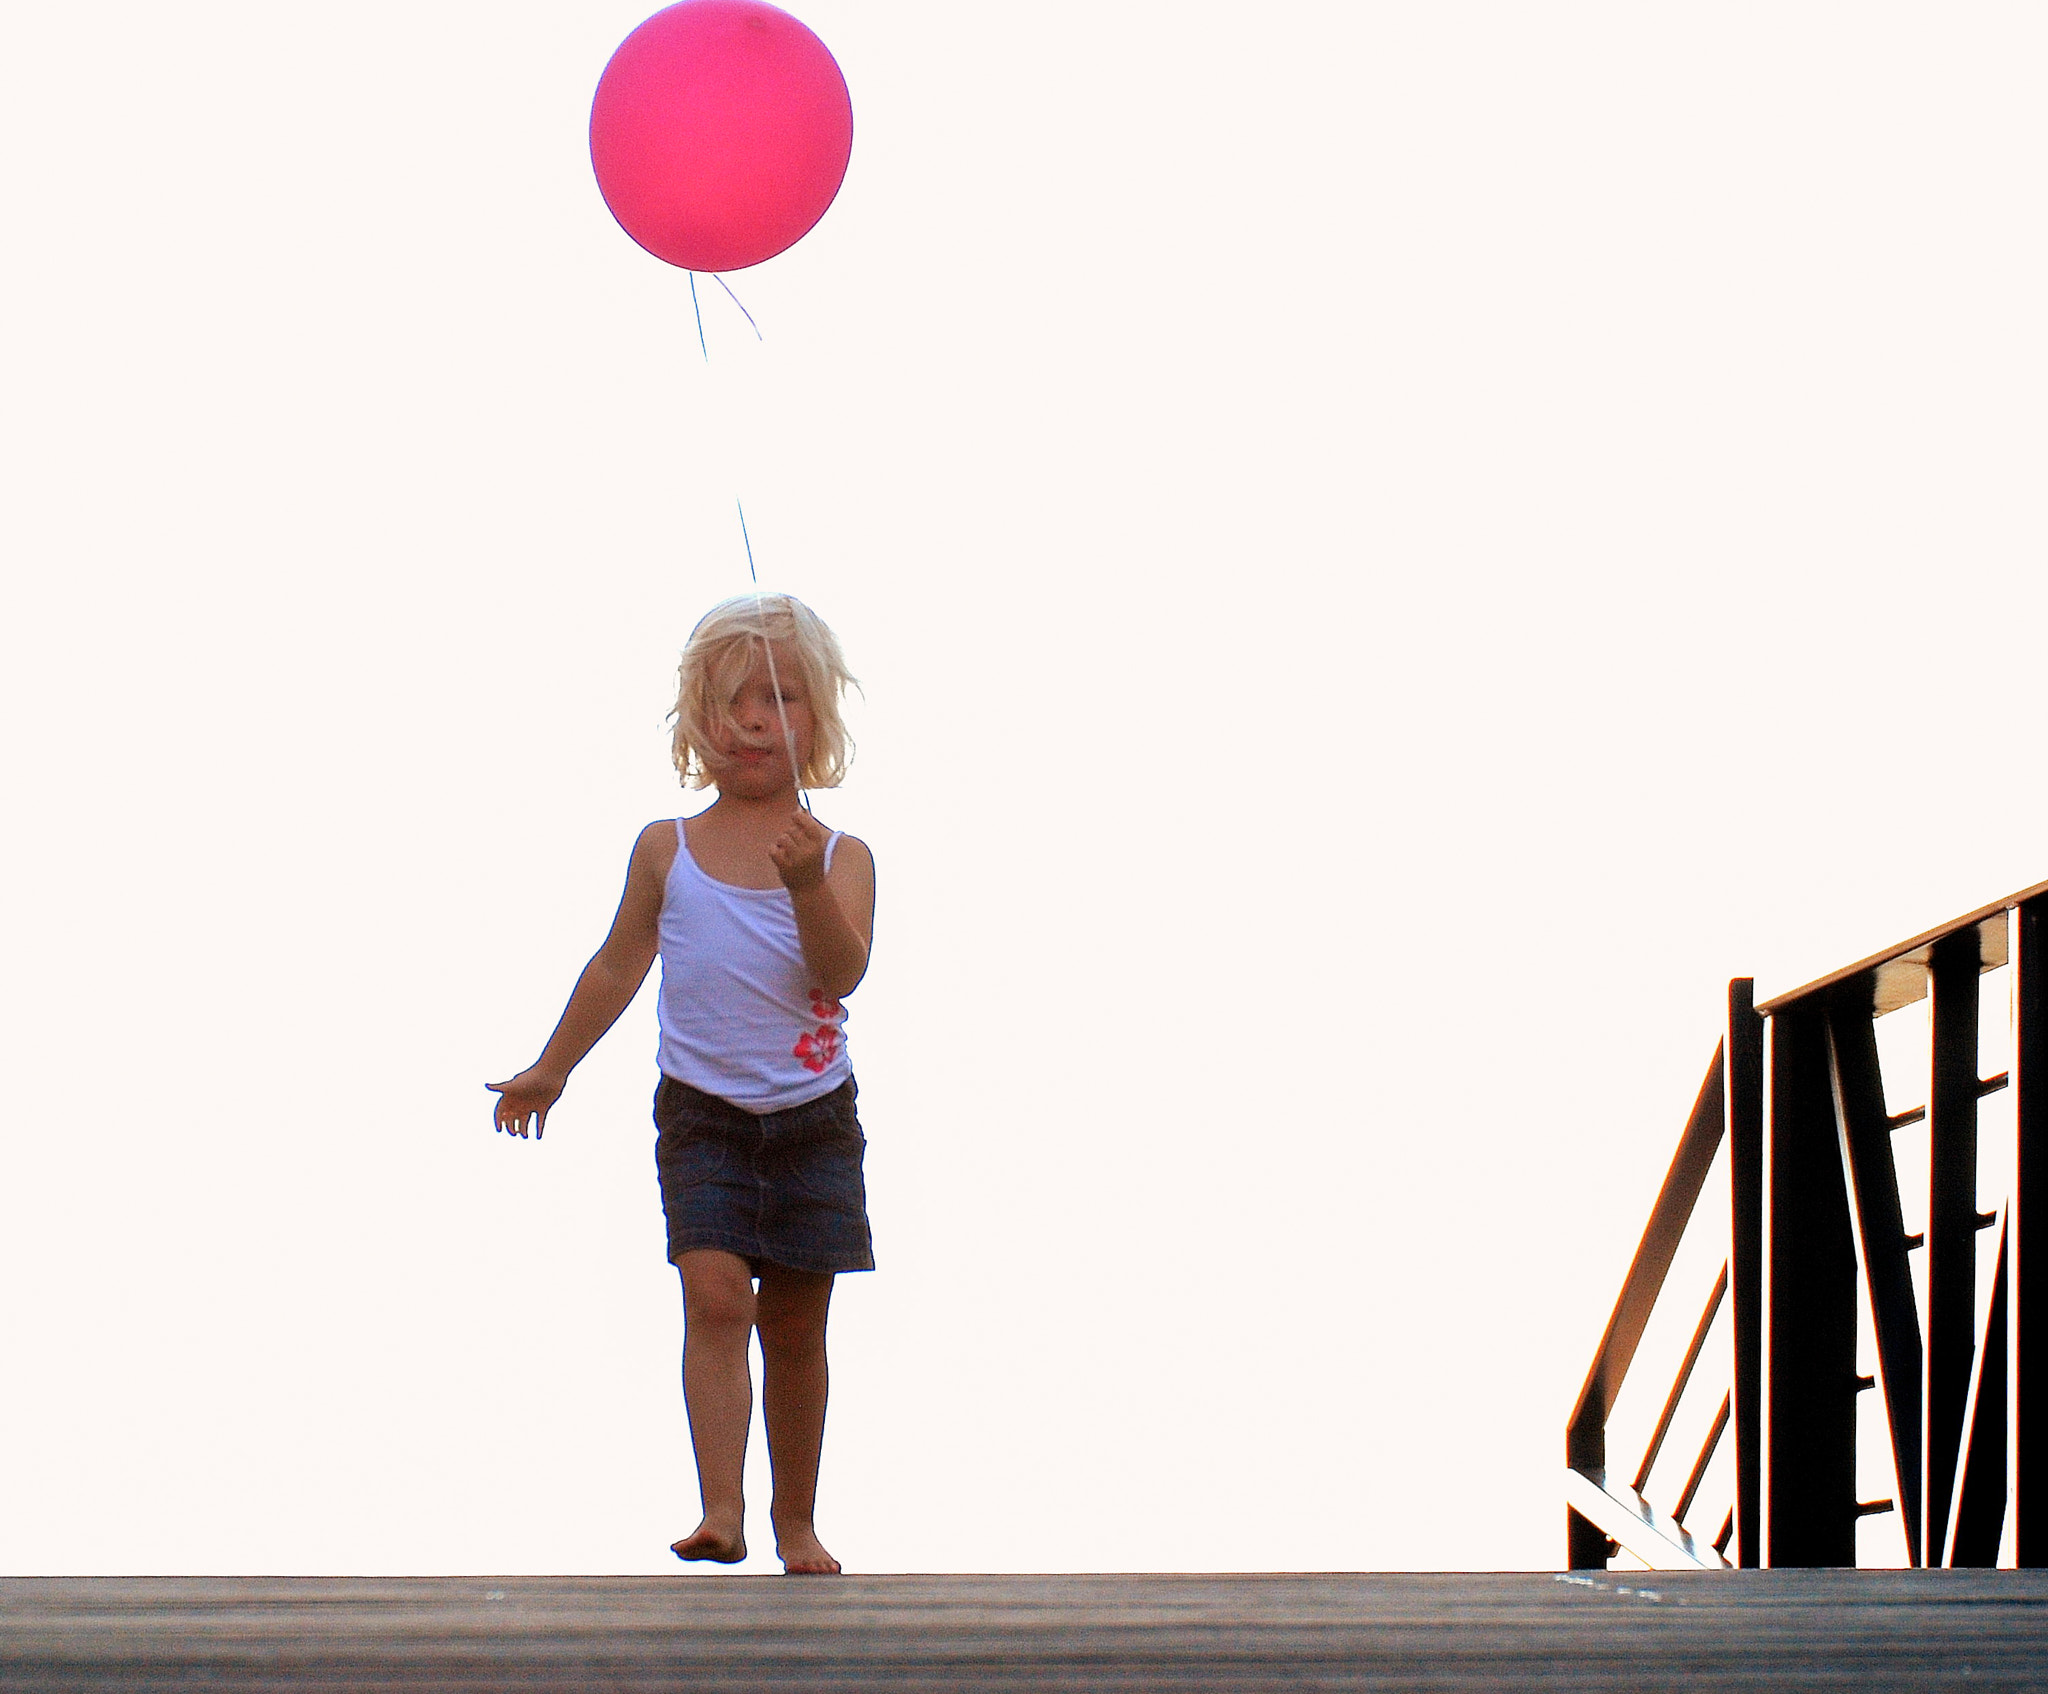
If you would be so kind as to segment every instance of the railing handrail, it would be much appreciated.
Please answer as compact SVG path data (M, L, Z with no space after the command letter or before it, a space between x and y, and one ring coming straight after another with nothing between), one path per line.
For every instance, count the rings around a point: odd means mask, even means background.
M1765 1017L1795 1002L1857 976L1900 961L1965 928L1975 926L1980 928L1988 921L2048 892L2048 880L2044 880L1866 957L1759 1003L1755 1009Z

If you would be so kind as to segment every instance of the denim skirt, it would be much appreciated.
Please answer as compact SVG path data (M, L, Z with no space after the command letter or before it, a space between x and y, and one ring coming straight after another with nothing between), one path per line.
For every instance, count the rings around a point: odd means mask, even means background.
M664 1074L655 1095L656 1154L671 1263L691 1249L725 1250L744 1259L756 1275L764 1262L814 1274L874 1268L862 1168L866 1144L855 1111L857 1088L852 1079L815 1101L758 1116Z

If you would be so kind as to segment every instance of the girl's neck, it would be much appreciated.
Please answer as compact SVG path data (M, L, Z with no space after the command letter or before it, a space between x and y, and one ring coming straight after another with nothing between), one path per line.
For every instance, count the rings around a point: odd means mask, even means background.
M777 833L799 805L797 790L792 786L769 795L742 795L719 791L718 796L702 816L725 826L772 825Z
M686 822L686 841L698 868L715 881L743 888L770 890L781 885L771 851L772 844L788 826L796 801L793 789L764 797L721 793L712 805Z

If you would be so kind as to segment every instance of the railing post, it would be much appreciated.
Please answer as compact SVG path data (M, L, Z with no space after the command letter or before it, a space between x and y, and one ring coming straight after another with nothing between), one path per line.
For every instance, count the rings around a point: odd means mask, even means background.
M1817 994L1778 1008L1767 1024L1764 1144L1764 1313L1762 1421L1762 1561L1769 1566L1839 1566L1855 1564L1856 1262L1836 1127L1822 998Z
M2020 903L2011 922L2013 1052L2011 1070L2016 1141L2014 1185L2009 1216L2009 1285L2012 1500L2016 1562L2020 1568L2048 1568L2048 894Z
M1873 979L1865 975L1825 990L1840 1155L1849 1187L1877 1356L1876 1385L1883 1403L1894 1472L1894 1505L1902 1524L1909 1566L1930 1562L1923 1557L1924 1442L1924 1349L1906 1235L1873 1019Z
M1732 1390L1735 1479L1733 1562L1745 1569L1760 1564L1761 1391L1763 1256L1763 1066L1764 1020L1754 1012L1753 978L1737 978L1729 983L1724 1044L1725 1110L1730 1153L1731 1211L1730 1293L1733 1348Z
M1567 1505L1567 1570L1605 1570L1616 1548L1607 1534Z
M1939 1566L1947 1540L1948 1516L1963 1433L1975 1346L1975 1269L1977 1222L1977 1115L1979 1088L1979 936L1973 925L1934 942L1928 965L1931 1059L1927 1108L1929 1147L1929 1194L1926 1237L1926 1322L1922 1491L1925 1530L1922 1563Z

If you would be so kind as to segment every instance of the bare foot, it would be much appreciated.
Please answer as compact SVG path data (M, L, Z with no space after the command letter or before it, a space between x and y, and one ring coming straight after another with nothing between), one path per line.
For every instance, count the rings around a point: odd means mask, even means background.
M735 1564L744 1561L747 1555L743 1533L736 1528L730 1531L714 1526L708 1517L691 1534L672 1544L672 1550L679 1559L686 1561L707 1561L725 1564Z
M786 1575L841 1575L841 1565L822 1545L811 1527L803 1527L777 1531L777 1554L783 1561Z

